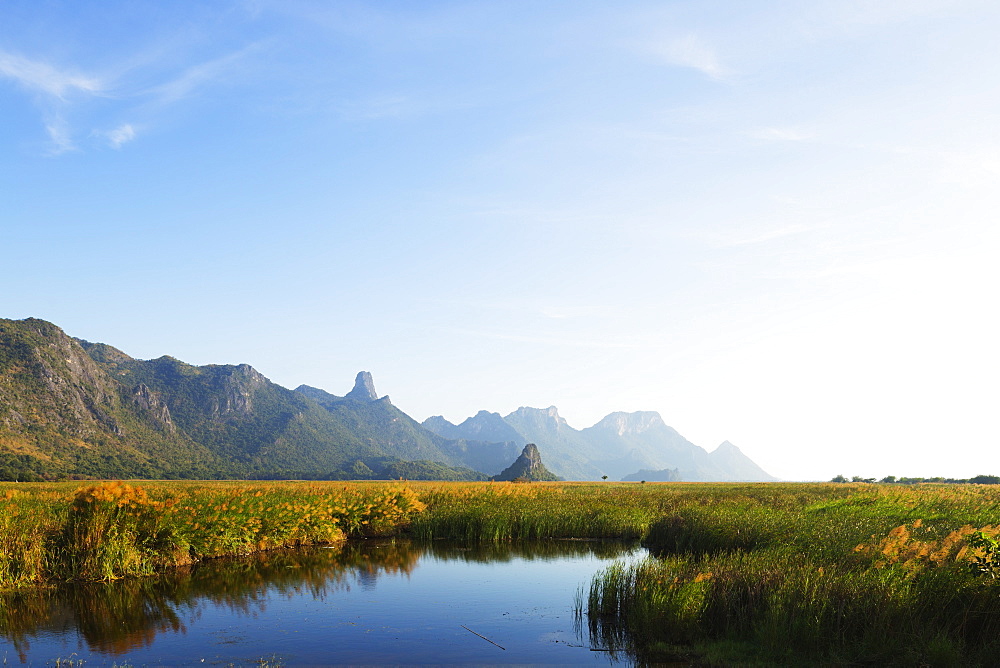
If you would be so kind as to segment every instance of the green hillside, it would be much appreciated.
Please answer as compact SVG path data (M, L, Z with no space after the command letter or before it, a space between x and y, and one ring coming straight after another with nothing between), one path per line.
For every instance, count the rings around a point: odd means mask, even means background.
M21 321L0 320L0 476L11 479L59 478L73 475L92 477L220 477L233 473L228 464L167 421L157 418L142 389L113 378L73 340L52 324L35 318Z
M488 445L473 449L430 433L387 401L368 396L363 386L342 399L333 395L295 391L276 385L247 364L193 366L168 356L152 360L138 360L111 346L74 339L52 324L38 319L0 320L0 479L53 479L71 477L132 478L323 478L395 477L457 479L483 479L483 473L462 465Z

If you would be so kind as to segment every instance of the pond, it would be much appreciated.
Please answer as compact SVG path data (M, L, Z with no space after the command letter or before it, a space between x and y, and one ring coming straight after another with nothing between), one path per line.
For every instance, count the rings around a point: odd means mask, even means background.
M635 546L604 542L550 541L516 544L463 545L392 540L351 542L340 546L275 551L238 559L213 560L150 578L14 592L0 595L0 663L18 665L73 665L98 666L254 665L517 664L607 665L625 663L627 658L591 642L586 623L573 614L577 593L589 587L591 576L613 561L643 558L645 551Z

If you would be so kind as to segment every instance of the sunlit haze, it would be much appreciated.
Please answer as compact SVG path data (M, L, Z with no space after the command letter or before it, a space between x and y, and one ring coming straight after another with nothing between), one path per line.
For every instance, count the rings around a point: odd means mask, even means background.
M655 410L686 438L709 450L728 439L769 473L784 479L1000 474L995 415L1000 404L997 293L1000 282L1000 2L967 0L817 0L809 2L336 2L295 0L189 3L11 1L0 4L0 246L0 317L49 319L73 336L108 343L137 358L171 355L192 364L248 363L282 386L312 385L342 396L361 369L372 372L378 392L417 420L439 414L456 423L476 413L555 405L573 428L588 427L612 411Z

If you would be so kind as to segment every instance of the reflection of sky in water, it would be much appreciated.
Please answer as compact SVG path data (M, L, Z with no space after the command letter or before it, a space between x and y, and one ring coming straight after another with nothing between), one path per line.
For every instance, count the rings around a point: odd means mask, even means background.
M312 550L284 564L282 554L243 562L206 563L187 575L76 588L0 598L0 661L46 663L73 655L91 665L172 665L216 662L246 664L272 656L285 665L355 663L529 663L608 664L608 654L590 651L586 634L573 619L575 592L588 585L593 574L616 557L610 546L573 543L548 543L540 553L522 548L459 548L437 545L428 548L375 542L339 550ZM617 557L639 558L644 552L617 550Z

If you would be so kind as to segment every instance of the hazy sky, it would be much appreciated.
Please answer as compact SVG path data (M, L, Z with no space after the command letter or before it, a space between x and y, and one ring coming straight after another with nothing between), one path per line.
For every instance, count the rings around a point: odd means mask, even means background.
M169 354L194 364L247 362L286 388L306 384L344 395L361 369L373 372L377 390L418 420L440 413L455 423L476 412L556 405L572 426L583 429L612 411L655 410L687 438L710 450L728 438L772 474L788 479L828 479L834 475L968 476L1000 472L997 432L1000 261L1000 4L993 0L350 2L295 0L187 3L8 0L0 4L0 317L50 319L74 336L106 342L142 359Z

